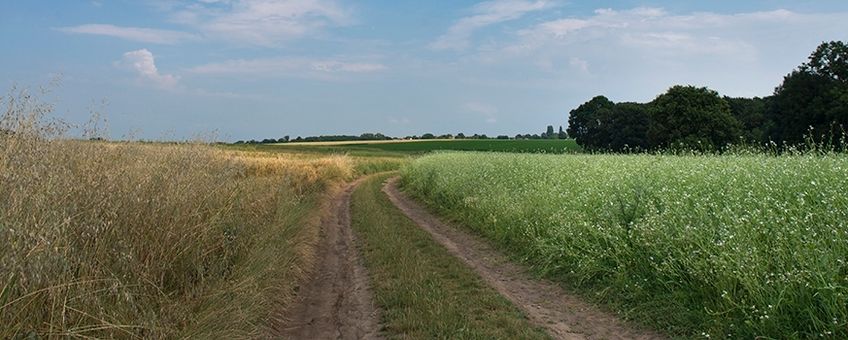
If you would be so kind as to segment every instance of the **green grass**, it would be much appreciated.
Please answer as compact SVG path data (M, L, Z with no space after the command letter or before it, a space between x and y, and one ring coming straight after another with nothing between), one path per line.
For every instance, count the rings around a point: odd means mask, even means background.
M525 260L543 275L564 282L596 300L606 302L626 316L678 335L740 338L769 337L773 338L848 337L848 175L847 155L742 156L584 155L565 156L463 153L438 153L418 159L403 171L403 186L437 209L500 244L513 255Z
M400 211L396 209L381 190L382 183L390 175L383 175L367 180L353 194L351 215L353 227L363 244L364 259L370 274L377 304L382 309L381 322L389 338L428 339L542 339L548 338L543 331L529 325L518 309L485 284L475 273L433 240L428 233L419 228Z
M573 139L561 140L479 140L464 139L460 140L434 140L382 143L361 143L353 142L341 145L311 144L307 143L259 145L253 146L228 146L234 148L250 148L255 150L275 152L290 152L332 154L348 154L352 156L367 157L401 157L409 155L416 155L440 150L471 151L511 152L520 153L552 153L556 154L581 152L580 148Z

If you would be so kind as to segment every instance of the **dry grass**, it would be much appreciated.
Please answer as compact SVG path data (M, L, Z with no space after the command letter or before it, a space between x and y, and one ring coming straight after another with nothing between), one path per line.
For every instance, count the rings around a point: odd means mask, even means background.
M310 264L311 246L318 236L315 216L322 194L353 175L354 164L348 157L292 157L229 152L198 144L169 145L76 141L63 138L64 126L43 119L52 109L22 92L0 99L0 203L0 312L0 339L34 335L43 337L150 338L196 337L243 338L260 337L273 316L292 296L295 284Z

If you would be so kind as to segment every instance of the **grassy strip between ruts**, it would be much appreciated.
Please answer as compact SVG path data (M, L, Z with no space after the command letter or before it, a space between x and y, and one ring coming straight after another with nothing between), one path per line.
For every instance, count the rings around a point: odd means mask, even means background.
M387 336L391 338L441 338L464 339L515 338L534 339L549 338L542 330L531 325L518 309L488 286L473 272L439 245L426 233L395 208L381 190L381 184L391 175L381 175L367 180L353 194L351 212L352 226L361 240L365 262L371 276L376 302L382 310L381 321Z

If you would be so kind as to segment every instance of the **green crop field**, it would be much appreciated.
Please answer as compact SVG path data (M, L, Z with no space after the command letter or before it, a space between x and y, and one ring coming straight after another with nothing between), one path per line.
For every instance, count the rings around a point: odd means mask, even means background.
M708 156L588 155L530 155L447 152L420 157L403 171L404 188L446 215L463 223L533 266L540 274L567 284L587 296L607 304L625 316L683 336L750 338L762 336L773 338L848 337L848 175L848 157L841 155L764 156L760 155Z
M454 140L425 140L403 141L369 142L292 143L282 144L260 145L255 147L260 150L271 150L284 152L289 151L327 153L346 153L359 156L376 156L420 154L435 151L445 150L466 151L483 151L529 153L553 153L557 154L578 152L582 149L572 139L556 140L505 140L489 139L485 140L469 139L458 139Z

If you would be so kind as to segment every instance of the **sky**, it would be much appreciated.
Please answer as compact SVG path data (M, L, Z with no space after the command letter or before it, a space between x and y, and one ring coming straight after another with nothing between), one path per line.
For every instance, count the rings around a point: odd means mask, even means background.
M106 119L111 138L182 139L205 136L228 140L378 132L393 136L455 133L518 134L543 132L547 125L566 126L569 111L598 94L616 101L648 102L675 84L705 86L732 97L766 96L823 41L848 40L848 0L798 1L673 1L669 0L565 1L552 0L430 1L384 0L102 0L56 1L2 1L0 11L0 97L13 87L48 88L42 99L55 104L54 117L82 125L96 112Z

